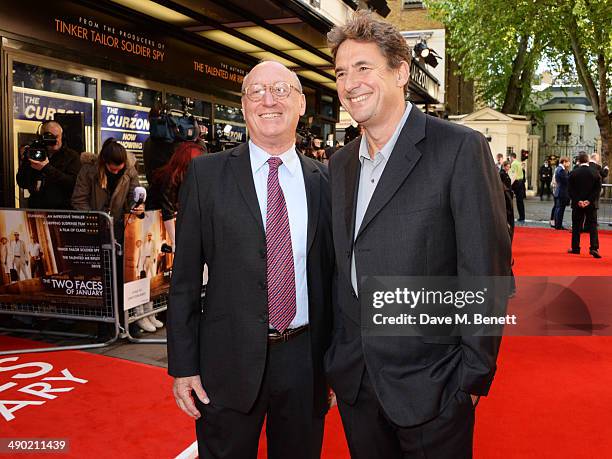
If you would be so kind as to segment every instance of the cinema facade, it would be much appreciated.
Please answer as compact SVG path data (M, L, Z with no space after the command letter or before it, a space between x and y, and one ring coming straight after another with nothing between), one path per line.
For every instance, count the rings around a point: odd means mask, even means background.
M262 59L278 59L300 74L309 109L301 122L322 137L334 134L338 115L338 107L331 56L325 46L325 33L333 24L299 2L264 0L241 2L239 7L230 2L184 0L175 3L172 10L150 0L41 2L23 0L12 4L0 14L1 60L1 118L0 138L3 154L0 171L2 178L0 206L19 207L20 193L14 179L18 166L18 147L33 140L41 121L56 118L66 126L65 133L78 150L97 152L106 138L115 137L141 159L142 145L148 135L148 111L161 102L173 109L182 109L187 99L192 102L191 112L208 131L207 140L222 148L247 140L247 133L240 109L240 90L242 81L248 69Z

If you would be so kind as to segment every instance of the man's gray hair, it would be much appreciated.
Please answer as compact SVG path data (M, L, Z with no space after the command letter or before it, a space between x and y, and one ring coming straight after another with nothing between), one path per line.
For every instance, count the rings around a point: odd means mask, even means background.
M41 126L41 130L49 126L57 126L60 130L61 133L63 133L63 128L60 123L54 120L47 120L43 122Z

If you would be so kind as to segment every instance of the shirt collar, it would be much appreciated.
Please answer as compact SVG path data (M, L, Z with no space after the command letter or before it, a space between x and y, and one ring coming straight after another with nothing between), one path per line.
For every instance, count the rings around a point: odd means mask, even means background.
M267 164L267 160L273 156L268 153L249 139L249 147L251 166L254 174L258 173L263 166ZM287 169L289 173L293 176L296 172L299 166L299 160L294 144L289 149L280 155L276 156L281 159L283 164Z
M393 134L388 141L379 152L376 152L375 156L381 155L385 159L389 158L394 148L402 129L406 122L411 110L412 106L411 102L407 102L404 113ZM365 159L371 160L369 153L368 145L366 135L364 134L361 139L359 151L359 158L362 164Z

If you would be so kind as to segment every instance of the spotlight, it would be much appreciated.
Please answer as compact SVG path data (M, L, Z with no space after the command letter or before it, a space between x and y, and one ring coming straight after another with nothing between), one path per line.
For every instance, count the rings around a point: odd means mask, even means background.
M425 43L423 42L418 42L414 47L414 51L417 57L426 58L429 54L429 49Z
M429 48L425 42L421 41L414 46L414 50L416 57L421 59L427 64L435 68L438 64L438 60L442 58L433 50L434 49Z

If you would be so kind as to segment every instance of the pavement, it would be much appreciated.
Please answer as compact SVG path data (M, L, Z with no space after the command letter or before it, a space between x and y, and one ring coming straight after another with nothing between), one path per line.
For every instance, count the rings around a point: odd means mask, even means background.
M132 343L124 336L111 345L100 348L85 350L88 352L142 363L160 367L167 368L167 356L165 344ZM524 223L517 222L517 226L548 227L553 200L541 200L537 197L529 197L525 200L526 218ZM31 333L20 333L13 336L36 340L43 339L53 345L59 346L79 344L92 342L92 337L86 338L79 338L60 336L47 336ZM165 327L154 333L139 332L137 329L133 331L134 337L145 339L165 339L166 332ZM79 327L85 328L84 332L94 336L98 328L97 324L78 324ZM568 228L571 226L571 208L567 206L563 225ZM612 228L605 223L600 223L600 229L605 230ZM163 312L158 318L165 320ZM515 207L515 216L519 215Z

